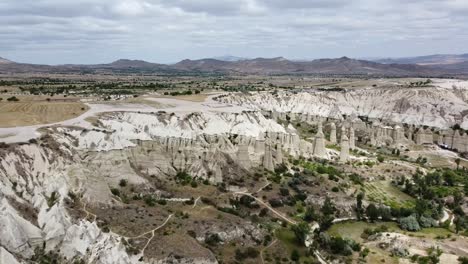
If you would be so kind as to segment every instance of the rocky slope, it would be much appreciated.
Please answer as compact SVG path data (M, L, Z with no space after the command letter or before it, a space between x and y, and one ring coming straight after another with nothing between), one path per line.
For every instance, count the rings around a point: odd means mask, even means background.
M249 95L242 95L238 94L218 98L222 102L242 105L262 110L284 112L301 113L342 119L344 115L357 117L362 116L394 122L447 128L459 123L463 128L468 128L468 119L467 115L468 105L468 87L467 82L445 81L430 87L414 88L364 88L335 91L312 90L308 91L268 93L257 93Z
M117 186L123 178L131 185L146 190L156 188L149 182L152 176L164 181L181 171L186 171L195 176L204 177L213 182L222 182L237 175L246 175L245 167L252 163L261 164L260 157L245 149L240 155L239 144L253 148L253 143L259 134L270 132L288 134L288 130L274 121L266 118L258 112L228 113L183 113L173 114L162 112L156 113L114 112L102 115L99 119L99 126L91 130L75 127L54 127L46 129L46 134L35 143L11 145L0 150L0 260L10 263L28 261L38 256L39 252L58 252L65 262L84 260L88 263L164 263L171 261L178 263L212 263L217 261L211 257L172 259L159 259L140 254L129 254L127 238L113 232L104 232L86 209L86 205L105 210L122 206L110 192L111 186ZM230 232L231 227L211 226L210 230L218 228L225 233L222 239L227 241L236 237L243 236L248 232L259 232L256 227L244 222ZM70 199L79 199L79 206L70 211ZM140 261L143 256L145 261Z

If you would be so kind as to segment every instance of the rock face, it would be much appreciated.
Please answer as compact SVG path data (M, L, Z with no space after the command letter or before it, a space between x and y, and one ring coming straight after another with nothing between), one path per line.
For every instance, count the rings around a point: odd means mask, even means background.
M156 263L161 260L138 262L139 256L129 256L119 235L112 233L104 233L96 224L85 219L74 219L67 210L65 200L71 192L79 193L82 201L90 206L108 205L116 201L110 192L110 187L117 186L122 178L134 186L144 186L148 184L148 177L164 179L173 176L179 171L185 171L195 177L203 178L216 183L250 173L246 170L254 166L262 166L273 171L276 165L283 162L283 151L289 155L299 155L303 144L293 127L286 128L256 112L185 114L124 112L120 113L107 113L100 117L100 126L90 130L74 127L53 127L46 129L48 141L39 145L34 143L14 146L6 149L0 148L0 258L8 263L15 263L14 257L20 262L34 255L34 248L46 244L46 250L53 250L70 259L76 256L92 263ZM30 212L35 212L34 220L12 206L12 202L31 205ZM197 263L213 263L211 259L197 259ZM49 199L53 193L58 197L52 206Z
M323 124L319 123L317 133L315 137L314 154L315 156L320 157L324 157L326 156L325 141L325 137L323 132L322 125Z
M433 135L431 131L428 129L420 128L416 134L415 136L415 140L416 144L420 145L425 144L432 144L434 141Z
M404 142L406 138L405 138L403 129L400 126L396 125L395 125L393 129L393 133L392 135L393 141L395 144L399 144Z
M280 114L290 112L319 116L343 120L343 116L363 116L373 119L378 119L400 124L413 124L419 126L424 125L447 129L457 123L463 128L468 129L468 116L464 115L468 108L468 102L463 98L468 98L468 89L459 89L455 80L452 84L448 81L443 83L435 83L438 89L432 87L416 89L411 89L394 87L390 88L372 88L350 89L345 92L335 91L322 91L314 90L298 92L280 92L274 95L269 93L260 93L252 95L232 95L221 98L223 102L251 107L259 110L276 111Z
M14 256L4 248L2 247L0 247L0 263L11 264L20 264Z

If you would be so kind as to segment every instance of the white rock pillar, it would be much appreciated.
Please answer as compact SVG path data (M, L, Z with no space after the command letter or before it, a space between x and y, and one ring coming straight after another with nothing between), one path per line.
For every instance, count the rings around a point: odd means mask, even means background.
M315 137L314 154L315 156L322 157L326 157L325 140L321 122L319 122L318 125L318 129L317 133Z
M251 166L251 161L249 157L248 146L247 144L241 143L238 147L237 158L240 165L247 169L249 169Z
M341 138L341 145L340 158L340 162L344 162L348 161L349 157L349 140L345 133L342 133Z
M262 132L260 132L255 142L254 149L255 153L258 154L264 154L265 150L265 140L264 133Z
M273 171L274 171L274 167L272 153L271 147L268 143L265 148L265 154L263 158L263 167L268 170Z
M283 157L282 148L280 144L277 144L276 147L276 164L282 164L283 162Z
M331 129L330 137L330 141L332 144L336 144L337 142L337 135L336 126L334 122L333 121L330 125Z
M353 127L351 126L349 130L349 148L351 149L355 149L355 132Z

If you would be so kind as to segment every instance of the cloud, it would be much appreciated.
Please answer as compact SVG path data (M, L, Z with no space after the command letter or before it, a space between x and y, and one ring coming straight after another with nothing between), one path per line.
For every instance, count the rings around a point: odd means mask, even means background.
M283 56L291 58L334 57L345 55L354 57L365 56L403 56L436 53L467 52L463 44L468 42L468 15L468 2L464 0L280 0L76 0L72 1L54 0L1 0L0 8L0 56L23 61L41 63L91 63L126 57L143 59L159 62L174 62L181 59L206 57L224 54L252 57L270 57Z

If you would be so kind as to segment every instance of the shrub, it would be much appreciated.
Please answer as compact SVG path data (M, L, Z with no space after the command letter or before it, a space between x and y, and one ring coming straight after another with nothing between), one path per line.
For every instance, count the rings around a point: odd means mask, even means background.
M198 187L198 183L197 182L193 180L191 183L191 187L193 188L197 188Z
M409 215L411 216L400 218L399 220L399 224L402 229L410 231L417 231L421 230L421 228L419 224L415 215Z
M120 188L121 187L123 187L127 186L127 180L123 179L121 179L119 183Z
M116 188L112 188L111 191L112 194L116 196L120 196L120 191Z
M205 236L205 243L211 246L216 246L220 241L221 243L221 239L218 234L207 233Z
M419 223L421 227L425 228L434 227L432 226L437 226L437 221L430 217L421 216L419 220Z
M151 195L147 195L144 197L144 201L146 205L151 206L155 206L156 204L156 199L154 199Z
M300 257L300 255L298 251L296 250L298 249L294 249L291 254L291 260L294 261L299 261Z
M384 160L384 157L382 156L378 156L377 159L381 164Z

